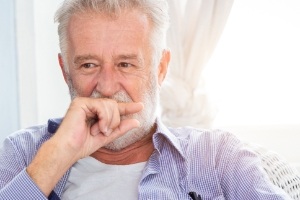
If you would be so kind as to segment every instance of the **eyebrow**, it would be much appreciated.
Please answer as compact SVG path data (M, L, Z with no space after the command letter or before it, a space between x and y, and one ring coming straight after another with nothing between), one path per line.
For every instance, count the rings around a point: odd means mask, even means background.
M116 56L116 59L123 60L137 60L138 63L141 64L143 63L143 61L140 56L139 56L135 54L123 54Z
M99 59L99 57L98 56L89 54L90 55L83 55L77 56L74 58L74 62L75 64L79 64L86 60L95 59Z
M143 60L138 55L134 54L120 54L122 55L118 55L114 57L114 59L121 60L138 60L136 61L140 64L143 64ZM90 54L86 55L79 55L74 58L74 64L79 64L83 62L84 61L93 59L100 60L102 60L98 57L100 56Z

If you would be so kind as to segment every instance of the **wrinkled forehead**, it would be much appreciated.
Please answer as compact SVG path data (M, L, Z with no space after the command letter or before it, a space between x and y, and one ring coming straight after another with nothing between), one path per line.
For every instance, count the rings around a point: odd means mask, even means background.
M75 14L71 17L67 27L67 33L69 41L75 38L81 40L87 39L89 37L91 40L103 37L107 39L115 40L118 37L125 37L129 39L136 38L137 41L143 40L143 42L150 42L151 26L150 22L145 14L138 11L138 10L129 11L125 10L127 11L123 11L119 17L112 17L103 13L88 12Z
M67 51L73 55L78 54L87 55L91 53L99 53L103 56L108 55L112 55L110 56L129 54L127 53L138 55L149 55L152 51L150 32L151 26L146 15L136 11L134 12L123 12L122 17L112 18L104 14L94 13L80 13L72 16L67 29L68 35L68 46Z

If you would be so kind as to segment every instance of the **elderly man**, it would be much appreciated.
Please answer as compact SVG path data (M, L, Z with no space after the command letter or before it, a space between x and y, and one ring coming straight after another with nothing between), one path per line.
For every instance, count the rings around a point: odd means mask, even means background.
M171 53L166 49L166 32L168 24L167 3L163 0L66 0L56 14L61 51L59 61L64 78L69 87L72 101L63 119L49 120L48 125L32 127L15 133L5 140L0 155L0 199L151 199L157 200L170 199L289 199L283 192L270 183L260 164L260 160L250 151L243 147L242 143L232 135L218 131L197 130L190 128L171 129L164 126L158 117L157 110L159 98L159 89L165 77Z

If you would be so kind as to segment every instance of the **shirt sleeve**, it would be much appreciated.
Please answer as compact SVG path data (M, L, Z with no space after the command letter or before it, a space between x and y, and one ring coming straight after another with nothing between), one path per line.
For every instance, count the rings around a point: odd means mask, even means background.
M283 190L272 183L267 174L264 170L262 166L261 160L254 152L241 142L233 136L229 134L227 140L227 145L224 144L221 159L225 159L220 163L225 163L223 167L221 167L222 171L222 175L221 179L223 191L225 191L224 195L226 199L278 199L283 200L291 199Z
M4 142L0 150L0 199L12 199L16 200L33 199L48 199L45 196L35 184L26 171L26 166L25 162L26 158L19 153L16 148L8 137Z

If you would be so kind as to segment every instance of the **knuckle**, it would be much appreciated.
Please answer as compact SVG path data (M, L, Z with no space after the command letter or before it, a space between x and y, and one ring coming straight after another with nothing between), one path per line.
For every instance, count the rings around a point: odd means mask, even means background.
M75 104L76 105L81 103L83 99L82 97L75 97L72 102L72 104Z

